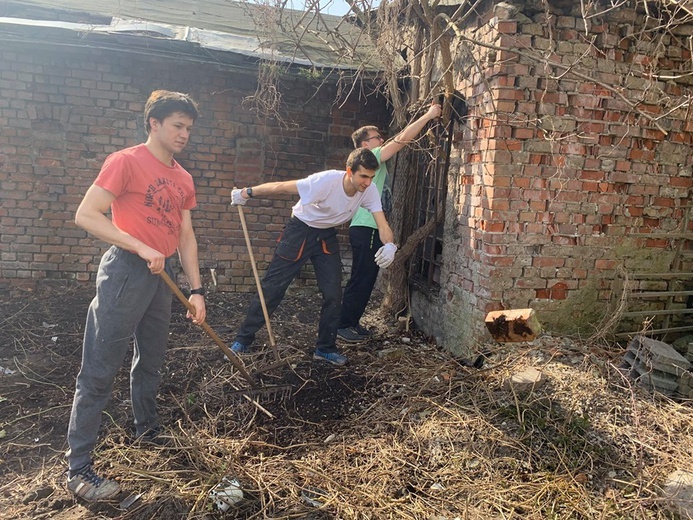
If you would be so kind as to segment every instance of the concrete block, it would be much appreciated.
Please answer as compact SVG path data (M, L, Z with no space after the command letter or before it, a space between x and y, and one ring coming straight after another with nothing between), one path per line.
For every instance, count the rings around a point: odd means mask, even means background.
M669 374L678 379L686 370L676 365L660 361L656 358L648 355L642 355L637 359L645 366L651 370Z
M675 397L676 391L659 388L655 387L646 380L638 379L635 384L639 387L652 393L656 392L660 394L664 395L668 397Z
M502 343L511 342L518 342L533 341L541 331L541 326L533 309L517 309L513 310L492 311L488 313L485 319L486 326L493 338L497 341Z
M623 361L627 367L633 367L633 366L638 360L635 352L632 351L628 349L624 355Z
M693 388L690 388L686 390L677 390L674 395L679 398L682 399L693 399Z
M684 372L681 376L679 381L681 385L692 387L693 387L693 372Z
M685 372L679 379L679 385L676 392L679 397L686 399L693 399L693 372Z
M679 515L680 519L693 520L693 471L685 470L678 470L669 475L663 489L663 497L669 510Z
M635 370L635 366L638 362L637 358L633 352L627 350L625 354L622 362L619 368L624 375L632 379L636 379L639 374Z
M690 334L680 337L671 343L675 350L685 355L685 354L688 349L690 345L693 345L693 334Z
M669 374L656 371L650 369L641 363L635 363L634 368L638 375L636 381L638 385L651 390L655 390L671 396L678 386L678 378L674 377Z
M546 381L546 378L542 372L533 367L529 367L521 372L514 374L504 381L504 388L510 390L510 389L519 394L528 393L544 385Z

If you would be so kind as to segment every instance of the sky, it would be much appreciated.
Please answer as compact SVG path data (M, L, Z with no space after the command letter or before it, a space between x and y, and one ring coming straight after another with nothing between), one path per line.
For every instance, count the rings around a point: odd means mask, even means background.
M349 12L349 5L343 0L320 0L320 11L326 14L332 14L336 16L341 16ZM305 9L306 0L293 0L293 5L292 9ZM288 2L290 6L292 2ZM311 4L314 2L309 2L307 3Z
M349 6L346 1L340 0L321 0L321 11L327 14L336 15L340 16L346 14L349 10Z
M338 16L342 16L349 12L350 6L345 0L318 0L320 3L322 13ZM306 4L313 6L315 0L288 0L286 3L286 8L300 11L305 10ZM279 5L281 2L277 0L270 0L269 2L261 0L249 0L247 1L260 3L268 5ZM368 2L375 6L377 0L372 0Z

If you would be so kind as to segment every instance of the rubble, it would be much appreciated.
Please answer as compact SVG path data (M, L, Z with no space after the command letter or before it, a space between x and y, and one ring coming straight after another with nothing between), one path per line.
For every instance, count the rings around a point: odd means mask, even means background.
M621 367L627 371L629 376L641 387L670 396L676 395L685 398L693 397L693 374L691 374L691 363L679 353L669 344L643 336L636 336L630 341Z
M668 476L667 481L664 487L664 497L670 510L675 513L682 519L693 519L693 472L685 470L678 470Z

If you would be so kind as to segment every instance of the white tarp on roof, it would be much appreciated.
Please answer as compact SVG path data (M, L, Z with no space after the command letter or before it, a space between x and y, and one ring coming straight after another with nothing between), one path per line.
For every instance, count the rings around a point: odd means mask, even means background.
M113 2L98 0L26 0L10 2L6 4L14 4L14 11L23 14L14 18L2 18L3 22L94 33L118 34L131 33L178 41L188 41L207 49L284 62L328 68L377 70L381 67L378 55L369 37L358 28L340 17L297 11L276 9L270 6L225 0L169 0L165 2L158 0L120 0ZM45 21L46 17L56 13L69 13L70 21ZM101 23L87 23L99 17ZM111 24L105 23L110 16Z

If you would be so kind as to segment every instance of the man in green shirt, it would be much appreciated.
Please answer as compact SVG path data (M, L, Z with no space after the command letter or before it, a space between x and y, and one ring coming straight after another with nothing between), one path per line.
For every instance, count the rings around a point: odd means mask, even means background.
M359 209L351 222L349 234L352 251L352 271L343 295L338 333L338 338L347 342L360 342L372 334L369 330L360 325L360 320L368 303L380 269L374 257L383 245L379 238L376 224L372 216L367 210ZM441 105L433 103L425 114L410 124L386 144L376 126L362 126L351 135L355 148L366 148L372 151L378 160L379 167L373 180L383 198L383 210L388 212L389 196L388 172L385 162L418 136L427 123L441 115Z

